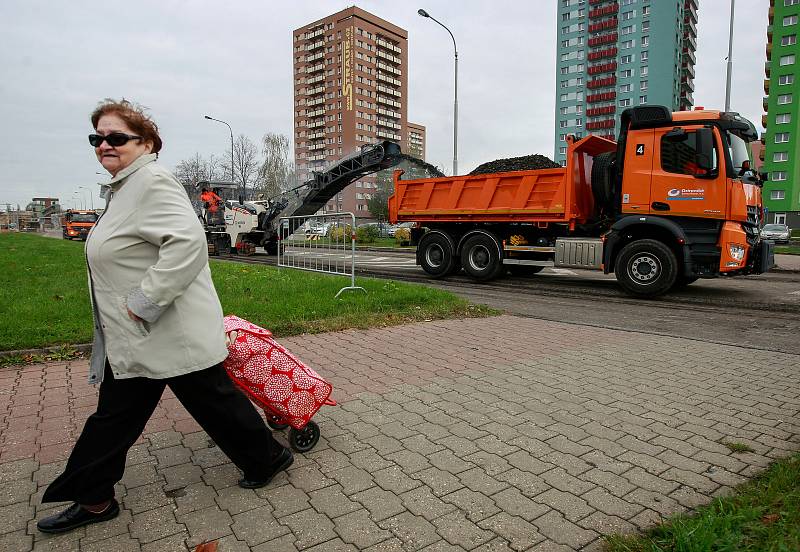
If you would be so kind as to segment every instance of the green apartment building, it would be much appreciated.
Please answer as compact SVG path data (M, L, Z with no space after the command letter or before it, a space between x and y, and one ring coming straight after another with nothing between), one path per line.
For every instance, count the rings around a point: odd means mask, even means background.
M785 224L792 228L800 228L800 140L800 87L798 79L800 71L800 48L797 43L800 32L800 0L771 0L769 11L768 42L766 51L764 108L766 112L761 122L766 129L764 136L764 162L762 170L768 174L763 190L764 204L768 210L766 222Z
M558 0L558 39L556 75L555 151L553 160L565 165L566 137L570 133L579 137L594 133L614 140L619 133L619 116L626 108L647 103L667 106L673 110L689 110L693 104L695 54L698 0Z

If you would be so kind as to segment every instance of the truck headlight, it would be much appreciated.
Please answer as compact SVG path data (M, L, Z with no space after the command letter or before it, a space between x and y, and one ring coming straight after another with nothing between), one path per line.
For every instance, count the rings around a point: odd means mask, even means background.
M742 246L737 244L729 244L729 253L732 258L737 261L741 262L744 257L746 249Z

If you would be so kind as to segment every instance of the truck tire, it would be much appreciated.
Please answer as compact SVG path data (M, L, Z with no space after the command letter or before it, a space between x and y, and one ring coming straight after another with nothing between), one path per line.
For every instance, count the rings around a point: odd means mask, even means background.
M490 236L486 234L476 234L465 241L461 249L461 264L463 269L469 276L478 281L488 281L498 276L503 268L497 242Z
M600 210L604 210L613 203L614 195L614 184L612 174L611 166L616 156L616 152L607 152L595 156L593 163L591 175L591 180L592 191L596 207Z
M675 283L677 276L677 260L672 250L660 241L649 239L640 239L627 244L620 252L615 264L616 279L624 290L631 295L641 297L655 297L667 292Z
M418 256L419 262L424 271L435 278L441 278L451 273L455 265L453 245L451 241L446 235L439 232L429 232L422 237L418 246Z

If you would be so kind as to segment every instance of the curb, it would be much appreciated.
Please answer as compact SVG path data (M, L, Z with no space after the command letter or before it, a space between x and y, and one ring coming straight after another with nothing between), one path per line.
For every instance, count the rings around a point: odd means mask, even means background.
M82 344L66 344L41 348L3 351L0 351L0 359L2 359L16 356L37 355L46 355L50 353L57 353L65 350L72 351L77 351L83 355L87 355L91 353L92 347L92 343L86 343ZM4 367L15 366L13 365L9 365ZM5 368L0 366L0 369ZM46 362L50 360L43 360ZM51 359L54 361L57 359Z

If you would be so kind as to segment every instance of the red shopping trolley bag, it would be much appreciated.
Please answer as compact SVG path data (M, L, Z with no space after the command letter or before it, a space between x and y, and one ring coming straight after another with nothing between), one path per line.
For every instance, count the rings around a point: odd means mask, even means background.
M323 405L336 405L330 397L333 387L312 369L308 367L273 339L271 332L236 316L226 316L224 320L225 332L229 333L235 330L238 334L228 345L229 355L223 364L231 379L255 403L266 411L277 422L287 424L297 429L303 428Z

